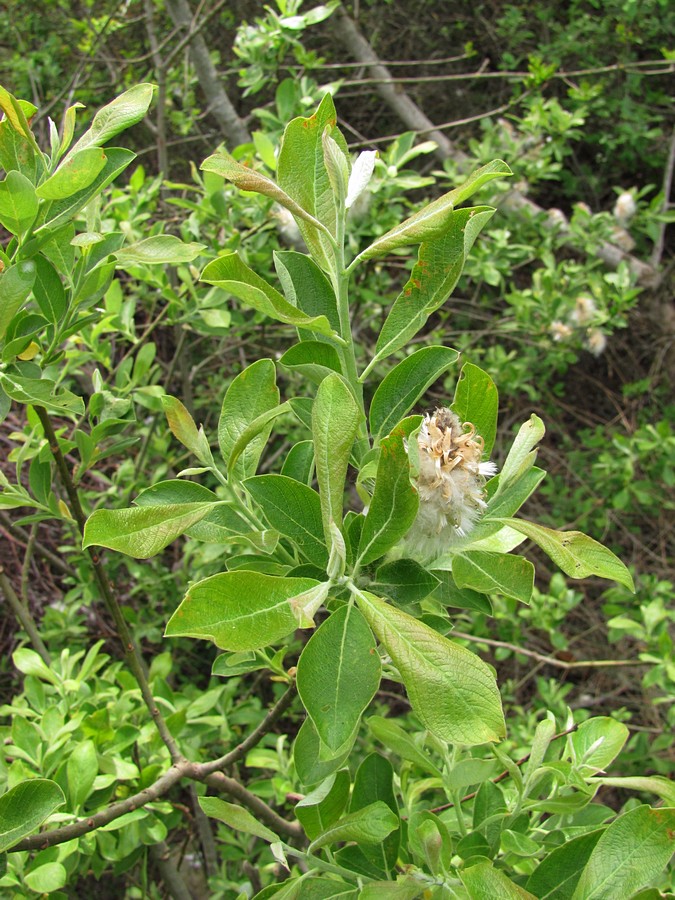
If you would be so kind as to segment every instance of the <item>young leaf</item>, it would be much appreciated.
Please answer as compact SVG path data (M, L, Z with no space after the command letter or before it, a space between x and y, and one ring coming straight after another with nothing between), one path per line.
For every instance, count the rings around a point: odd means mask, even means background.
M297 691L322 741L331 752L337 752L350 738L379 685L381 672L380 660L372 633L362 615L354 605L346 604L331 615L312 636L301 654L297 669Z
M327 343L311 340L299 342L287 350L279 360L280 365L297 373L318 384L331 372L341 373L341 365L339 357L334 347Z
M34 260L24 260L8 267L4 272L0 272L0 340L4 337L11 320L21 308L31 292L36 277L37 271Z
M247 305L277 321L328 336L336 337L326 316L308 316L291 304L275 289L245 264L236 252L230 252L219 257L207 265L202 274L201 280L219 287L238 298Z
M281 640L297 629L297 622L289 602L293 597L318 585L318 581L306 578L278 577L251 571L235 571L215 575L191 585L184 599L167 624L165 634L170 637L184 636L211 640L222 650L241 651L258 649Z
M304 440L297 443L290 449L282 466L281 470L281 474L307 485L311 484L314 468L314 449L312 440Z
M307 717L301 726L294 743L293 752L294 765L300 781L304 784L311 785L322 781L341 767L347 759L351 751L353 743L340 749L339 753L331 756L322 744L311 719ZM355 741L356 731L353 736Z
M107 158L105 152L97 147L90 147L73 154L70 154L49 178L40 184L36 191L37 197L47 200L63 200L89 187L105 166Z
M577 884L571 900L595 900L628 897L658 876L669 861L675 849L675 808L653 808L643 805L624 813L607 827L594 848Z
M459 874L462 881L467 889L472 900L513 900L538 900L535 896L509 879L504 872L494 867L492 863L486 861L461 870Z
M535 447L541 440L545 433L545 427L541 419L532 413L529 420L522 425L510 449L499 476L499 484L494 496L495 500L501 494L513 483L522 477L534 464L536 457Z
M280 399L276 381L276 370L273 362L268 359L261 359L244 369L231 383L224 397L218 427L218 440L223 460L228 464L234 446L249 425L260 415L277 407ZM239 478L254 474L271 430L271 421L269 427L251 440L243 451L234 474Z
M380 455L377 471L375 490L362 528L356 565L365 566L380 558L406 534L415 519L419 503L417 492L410 480L410 464L402 436L394 433L391 437L382 439L380 446Z
M442 775L441 770L432 762L428 753L423 752L408 732L403 729L395 720L378 716L371 716L366 721L373 737L389 750L401 758L414 763L420 770L440 779Z
M120 95L96 113L89 128L71 149L67 158L74 156L79 151L89 146L100 147L107 143L110 139L143 119L152 101L154 85L146 82L135 86Z
M623 562L606 547L583 533L576 531L562 532L553 530L522 519L508 518L499 520L504 524L524 534L544 550L566 575L577 579L595 575L616 581L634 592L634 584L631 574Z
M328 563L328 551L324 541L321 512L321 502L318 494L305 484L283 475L269 474L246 479L244 485L254 499L259 504L271 526L290 539L308 561L323 569Z
M330 93L326 93L315 113L308 118L300 117L293 119L286 127L278 159L277 176L280 187L301 207L322 223L330 234L335 235L338 221L338 208L324 161L322 135L329 125L331 137L337 144L339 149L348 157L347 145L336 124L336 112ZM306 216L297 221L301 233L315 260L325 271L331 271L333 264L333 250L331 242L323 231L308 225Z
M485 594L499 593L528 604L531 598L534 584L534 567L532 563L520 556L468 549L457 554L452 561L453 578L459 588L468 588Z
M433 240L447 231L455 209L485 183L496 178L512 175L510 168L502 160L495 160L471 174L463 185L435 200L376 240L356 258L365 260L383 255L397 248L415 243Z
M498 406L498 394L496 386L488 374L478 367L467 362L462 368L456 389L451 409L458 415L462 422L470 422L474 424L478 433L484 440L484 458L489 458L496 437Z
M368 367L404 346L423 326L430 315L443 304L457 284L469 252L479 233L495 212L488 206L457 210L451 215L446 232L433 240L423 242L420 246L417 260L410 277L391 309L377 340L375 356Z
M269 842L279 842L279 837L255 818L248 810L215 797L199 797L199 804L205 814L224 823L234 830L245 834L249 834Z
M348 770L340 770L327 778L316 788L296 804L295 809L296 816L301 823L308 838L312 840L334 823L342 813L349 797L349 790L350 782Z
M202 428L198 429L191 415L181 401L174 397L165 394L161 399L162 406L171 432L204 466L213 465L213 459L208 441Z
M138 264L154 265L161 264L169 264L174 265L193 261L206 248L203 244L185 242L173 235L166 234L149 237L122 248L114 253L119 267L126 268L131 265Z
M577 731L570 736L570 741L574 750L576 762L585 777L605 770L619 754L630 734L626 725L609 717L598 716L581 723Z
M26 231L33 222L38 210L38 203L35 187L29 179L18 171L9 171L6 178L0 184L0 222L10 233L20 236Z
M311 257L305 254L289 250L289 251L274 251L274 264L287 301L310 317L325 316L336 333L340 333L340 323L335 293L329 279Z
M85 206L116 178L132 161L136 155L129 150L117 148L110 148L105 151L105 164L94 180L86 187L72 195L63 199L52 201L44 205L44 213L40 211L37 221L41 223L35 234L39 235L46 231L52 231L59 226L68 222Z
M337 374L331 374L324 379L318 388L312 412L312 430L314 441L317 478L321 502L324 530L327 546L331 544L331 521L339 527L342 522L343 497L346 473L350 454L359 423L359 409L349 389Z
M95 545L119 551L135 558L144 559L154 556L193 525L205 518L213 509L213 502L190 502L114 510L102 509L96 510L89 518L85 526L83 549Z
M417 401L440 376L457 361L459 355L457 351L441 346L431 346L420 349L396 365L385 377L377 389L371 402L369 418L371 431L374 436L388 434L394 427L409 411Z
M359 607L378 639L389 653L402 678L413 709L425 727L442 740L471 746L502 739L505 729L499 693L492 670L474 653L445 638L428 626L371 594L359 591L355 594Z
M390 761L377 753L370 753L360 764L356 773L350 804L351 814L378 801L383 801L398 818L399 812L393 786L394 772ZM369 861L387 874L394 868L398 856L400 841L400 827L389 834L379 845L372 846L364 845L362 850Z
M62 281L54 266L44 255L38 254L34 259L36 270L36 278L33 287L34 296L42 313L48 321L54 324L59 323L67 311L68 303Z
M380 842L399 826L399 818L383 801L377 801L363 808L340 819L321 834L310 844L309 851L311 853L328 844L345 841L354 841L359 844L375 844Z
M65 797L60 787L53 781L41 778L35 778L16 785L0 797L0 852L4 852L32 832L57 809L65 804Z
M203 162L200 168L205 171L210 171L222 176L241 190L248 191L254 191L272 199L287 209L294 215L310 223L317 228L321 228L321 224L312 214L293 199L280 187L275 182L258 172L239 163L223 150L219 150Z

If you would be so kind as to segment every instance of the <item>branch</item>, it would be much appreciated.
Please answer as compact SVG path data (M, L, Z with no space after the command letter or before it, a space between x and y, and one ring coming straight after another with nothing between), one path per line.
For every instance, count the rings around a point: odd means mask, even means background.
M666 213L670 205L670 195L672 187L673 177L673 171L675 167L675 127L674 125L671 137L667 162L665 167L662 191L663 195L662 213ZM655 242L651 257L651 264L656 268L660 264L663 253L665 241L665 235L668 223L664 221L660 223L658 236Z
M0 588L16 617L25 631L33 647L48 667L51 662L50 655L41 637L29 610L21 601L4 572L4 567L0 564Z
M567 670L579 668L602 668L643 666L648 664L638 660L590 660L569 662L528 650L510 643L483 637L474 636L458 631L453 630L450 637L455 637L475 643L482 643L494 647L501 647L534 659L539 662Z
M91 546L87 551L91 561L95 578L105 605L114 621L127 663L138 684L144 701L173 762L178 762L183 758L156 703L149 684L144 663L139 651L134 641L125 618L114 594L100 555ZM62 452L48 412L44 407L34 406L35 411L41 423L69 501L70 510L80 532L83 536L86 518L80 502L79 495Z

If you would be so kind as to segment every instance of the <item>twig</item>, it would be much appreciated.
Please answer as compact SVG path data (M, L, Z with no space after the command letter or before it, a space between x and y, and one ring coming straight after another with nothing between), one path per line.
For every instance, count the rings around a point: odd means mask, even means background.
M86 549L92 564L95 578L105 605L114 621L127 663L138 684L144 701L173 762L180 761L182 757L153 696L146 674L145 665L133 638L120 606L113 592L99 553L91 547ZM84 535L86 520L77 491L53 428L49 414L44 407L34 406L35 411L41 423L52 454L55 460L61 481L68 497L70 510L81 534Z
M156 866L163 884L172 900L195 900L194 896L188 888L172 859L170 849L165 840L150 846L149 850L151 858Z
M34 549L36 554L47 560L50 564L64 575L73 577L75 573L73 569L60 557L39 542L34 540ZM0 525L4 528L14 533L27 545L30 540L30 534L21 527L12 521L5 513L0 511Z
M566 670L578 668L599 668L622 667L643 666L648 664L638 660L590 660L569 662L541 654L535 651L529 650L510 643L488 638L470 635L453 629L450 636L455 637L475 643L483 643L493 647L500 647L534 659L541 663L551 665Z
M45 664L49 666L51 662L50 654L41 638L37 627L27 606L22 603L4 572L4 568L0 565L0 588L16 617L25 631L32 645Z

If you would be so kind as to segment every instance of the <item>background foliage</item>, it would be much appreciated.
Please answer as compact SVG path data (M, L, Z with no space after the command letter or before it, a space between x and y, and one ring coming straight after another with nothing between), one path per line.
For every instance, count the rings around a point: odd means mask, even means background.
M66 420L56 426L86 510L126 507L143 490L195 465L165 426L166 396L174 396L213 437L224 393L234 377L258 358L281 358L288 348L288 328L239 303L223 287L198 280L203 266L223 250L236 251L258 275L273 279L272 252L301 246L295 226L271 200L237 192L198 164L220 144L272 176L277 166L275 147L289 118L311 113L327 89L335 93L340 126L353 151L377 146L380 153L368 191L350 214L349 251L355 253L495 156L508 161L517 190L536 205L516 210L502 185L482 189L480 201L500 208L473 249L455 293L397 359L426 344L454 346L500 386L500 412L494 457L501 467L518 424L536 412L548 425L540 456L549 475L524 510L528 519L587 532L610 547L633 572L637 593L591 578L570 582L531 544L538 575L530 606L497 592L486 607L458 608L452 622L467 644L496 667L509 725L503 768L526 754L549 720L561 731L600 716L611 720L622 755L597 762L592 774L608 767L609 777L669 776L673 757L673 565L669 525L674 505L672 250L667 242L674 149L668 75L672 70L673 5L660 2L573 2L560 11L549 4L364 2L349 11L406 93L462 152L449 156L409 131L378 91L378 78L341 36L336 5L206 4L188 10L189 29L179 27L184 3L22 4L10 1L0 12L0 84L37 108L31 125L42 148L50 146L49 117L59 125L66 107L81 102L76 139L96 109L139 81L159 84L150 113L123 136L138 158L105 192L81 233L121 234L127 246L151 236L175 235L204 249L170 267L140 254L87 287L93 317L64 343L54 380L88 402L90 436L69 444ZM80 816L150 785L164 768L164 752L118 649L115 625L98 601L97 583L54 489L34 410L5 402L0 476L23 486L40 506L0 510L3 594L13 591L38 626L51 663L46 669L9 613L2 621L3 777L8 789L36 775L55 781ZM12 853L5 886L20 897L51 890L57 896L159 896L172 889L164 855L197 896L235 897L279 880L278 862L252 835L220 825L214 845L194 797L179 790L85 837L41 851ZM261 674L243 654L214 676L201 644L162 635L188 584L221 571L220 548L190 536L143 561L110 552L105 562L172 732L197 760L214 758L244 738L281 696L281 683ZM427 743L398 685L383 683L351 767L381 766L368 754L383 741L403 764L401 794L413 813L421 779L437 777L444 750ZM239 763L237 775L253 795L288 812L305 788L290 750L301 720L294 712ZM352 321L366 365L390 305L410 276L411 259L396 249L357 274ZM574 821L580 838L618 811L638 816L655 797L607 784L600 795L602 809ZM197 31L247 139L231 139L193 55ZM499 852L535 896L528 831L514 815ZM280 418L259 470L273 472L298 438L298 425ZM412 848L432 872L443 870L447 839L435 820L426 844ZM447 404L459 372L451 370L428 391L419 413ZM486 770L474 824L501 807ZM39 323L23 322L13 353L29 356ZM287 366L282 387L291 397L308 376ZM599 254L604 241L625 252L613 268ZM557 760L560 767L579 764L571 738ZM479 865L487 850L468 844L458 855ZM475 773L456 777L459 792L480 783ZM368 804L354 787L349 814ZM268 668L281 678L282 662L269 653ZM561 840L553 821L549 849Z

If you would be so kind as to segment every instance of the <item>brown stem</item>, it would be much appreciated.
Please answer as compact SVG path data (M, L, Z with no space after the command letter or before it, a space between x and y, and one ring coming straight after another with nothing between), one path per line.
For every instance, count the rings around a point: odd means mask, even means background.
M173 762L180 762L183 758L154 699L147 677L145 664L136 646L121 608L114 594L100 555L95 549L90 547L87 551L92 564L95 579L105 605L115 624L123 649L126 661L139 686L142 696L160 735L169 752ZM60 447L48 413L44 407L36 406L35 411L41 423L69 501L70 510L80 532L84 536L86 518L80 502L79 495Z
M4 568L0 565L0 588L11 608L27 635L33 647L46 665L50 665L51 661L50 655L40 636L39 631L27 606L22 603L4 572Z
M534 659L544 664L548 664L566 670L578 668L601 668L622 667L643 666L648 664L639 660L585 660L569 662L541 654L535 651L525 649L517 645L489 638L474 636L459 631L453 630L450 637L455 637L475 643L483 643L490 646L508 649L514 652Z
M75 572L64 560L39 542L34 540L34 547L35 553L47 561L62 574L68 576L74 576ZM12 521L4 512L0 512L0 525L4 528L16 534L20 540L28 545L31 536L23 528Z

